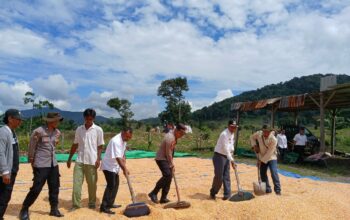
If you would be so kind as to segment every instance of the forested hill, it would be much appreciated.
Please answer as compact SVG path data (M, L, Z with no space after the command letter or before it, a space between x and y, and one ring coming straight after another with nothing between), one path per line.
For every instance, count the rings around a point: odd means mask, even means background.
M319 91L320 85L320 79L323 77L332 74L315 74L307 76L300 77L296 77L288 81L275 84L268 85L263 87L256 90L248 91L244 92L239 95L235 96L213 104L211 106L205 107L192 113L192 119L197 121L198 120L213 120L224 119L228 118L233 115L230 111L231 104L235 102L250 101L283 96L294 95ZM341 75L337 75L337 83L340 84L350 82L350 76L343 74Z

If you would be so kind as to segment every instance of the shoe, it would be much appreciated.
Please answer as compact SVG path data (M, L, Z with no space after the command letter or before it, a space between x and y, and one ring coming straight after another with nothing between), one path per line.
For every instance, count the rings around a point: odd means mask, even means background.
M267 188L266 193L267 194L272 193L272 190L268 190Z
M22 220L30 220L29 216L29 212L28 209L24 208L22 208L19 215L19 219Z
M162 204L164 204L170 202L170 200L166 198L165 199L161 199L160 202Z
M80 209L80 207L74 207L76 206L73 207L68 211L72 212L78 210L76 209Z
M114 214L116 213L110 210L111 209L104 208L100 208L100 212L102 212L108 214Z
M64 215L60 213L61 212L57 209L51 209L50 214L48 215L58 217L64 217Z
M96 206L94 205L89 205L88 208L91 209L96 209Z
M281 192L276 192L276 195L281 196Z
M216 196L211 194L210 195L210 199L212 200L216 200Z
M121 205L114 204L111 206L106 208L119 208L123 206Z
M148 195L152 202L158 204L159 202L156 194L155 194L151 192L151 193L148 194Z
M225 201L229 199L230 198L232 197L230 196L225 196L221 199Z

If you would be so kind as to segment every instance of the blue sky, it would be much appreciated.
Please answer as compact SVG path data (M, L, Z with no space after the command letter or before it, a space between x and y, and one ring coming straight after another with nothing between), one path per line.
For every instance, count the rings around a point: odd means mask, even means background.
M179 76L186 76L189 82L190 92L184 94L195 110L240 93L244 91L258 88L268 84L289 80L293 77L318 73L330 73L349 74L350 62L350 0L331 0L309 1L293 0L171 0L146 0L138 1L116 0L83 1L53 0L10 1L0 0L0 113L11 107L27 109L22 100L26 91L33 91L39 99L47 99L63 110L79 111L89 107L95 108L100 115L118 117L116 113L106 105L107 100L113 97L128 98L132 103L132 108L135 113L135 119L154 117L164 108L164 101L157 96L157 89L162 80Z

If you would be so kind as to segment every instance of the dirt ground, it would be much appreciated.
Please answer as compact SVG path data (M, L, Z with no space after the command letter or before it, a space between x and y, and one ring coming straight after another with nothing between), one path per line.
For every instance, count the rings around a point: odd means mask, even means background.
M127 165L130 170L134 189L136 192L138 201L144 201L150 206L151 214L146 217L140 217L140 219L260 219L350 219L350 185L342 183L317 181L306 179L296 179L280 176L282 187L282 196L277 196L273 193L268 195L255 197L252 201L238 202L221 201L222 191L218 193L217 201L210 200L208 195L213 176L213 170L212 161L208 159L190 158L175 158L176 171L182 199L191 203L191 208L181 210L165 209L159 204L152 204L146 194L151 191L160 176L160 172L153 159L136 159L127 161ZM101 214L98 209L106 183L102 172L99 172L98 188L97 195L98 199L96 210L87 209L87 186L85 181L82 192L82 208L73 212L69 211L71 207L71 197L73 180L72 175L73 169L67 169L66 164L60 164L61 181L60 200L59 208L65 215L64 219L84 220L99 219L127 219L122 214L126 205L131 203L130 195L125 178L121 174L119 191L116 200L116 204L121 204L123 208L115 209L116 215ZM4 219L16 219L20 210L23 201L32 183L32 176L31 167L27 164L21 164L13 194ZM47 185L30 210L31 219L51 219L49 215L49 206ZM243 189L252 191L252 182L257 179L256 167L240 164L238 168ZM174 183L172 183L169 199L176 202L176 195ZM234 176L232 171L231 179L233 193L236 193L236 186Z

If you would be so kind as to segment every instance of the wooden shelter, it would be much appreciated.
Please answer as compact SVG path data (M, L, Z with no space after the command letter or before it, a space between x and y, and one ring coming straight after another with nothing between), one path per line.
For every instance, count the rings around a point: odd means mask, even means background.
M286 96L248 102L242 102L232 103L231 110L236 112L236 117L237 123L239 123L240 117L240 113L243 112L252 111L262 109L267 109L271 111L271 127L274 127L275 123L275 114L277 111L284 112L294 112L294 121L297 125L297 116L299 111L316 110L320 110L320 152L326 152L325 139L325 110L330 110L332 113L332 120L331 151L332 155L334 153L335 137L335 119L337 110L343 108L350 108L350 83L345 83L347 84L334 85L321 90L320 92L300 94L298 95ZM238 141L239 133L237 131L236 138L236 148Z

